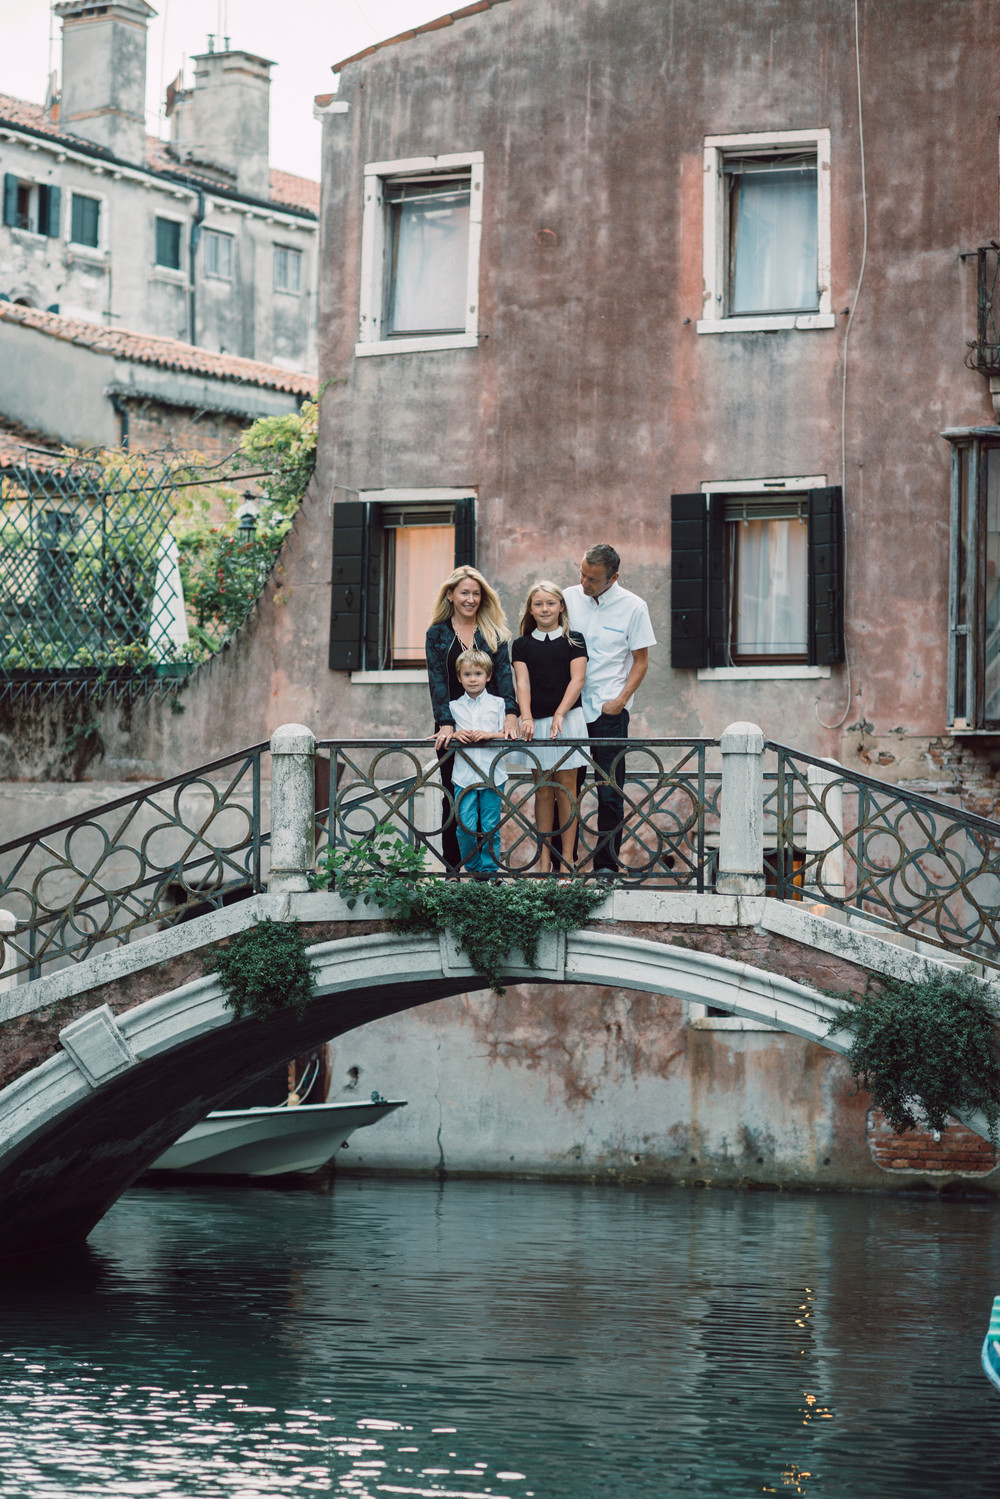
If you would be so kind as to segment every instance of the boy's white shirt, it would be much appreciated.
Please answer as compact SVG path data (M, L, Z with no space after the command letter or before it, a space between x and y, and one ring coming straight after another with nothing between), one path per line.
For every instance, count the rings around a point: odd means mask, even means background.
M498 739L494 744L453 746L457 750L453 764L453 784L462 787L474 785L499 786L504 784L508 776L502 757L497 760L495 770L491 771L494 760L503 749L503 742ZM482 730L499 734L503 729L506 712L504 700L485 691L474 698L467 693L450 703L456 729ZM475 768L483 773L477 777Z

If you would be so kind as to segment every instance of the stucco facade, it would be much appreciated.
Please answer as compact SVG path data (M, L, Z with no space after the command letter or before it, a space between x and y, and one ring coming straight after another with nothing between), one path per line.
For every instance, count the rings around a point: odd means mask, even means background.
M141 0L118 0L111 6L73 0L57 8L63 22L62 91L42 106L0 96L0 164L4 193L0 243L0 294L4 299L78 318L199 344L207 349L315 372L318 184L269 168L268 147L270 63L244 52L209 53L195 58L195 86L172 97L172 141L146 137L144 122L146 27L152 9Z

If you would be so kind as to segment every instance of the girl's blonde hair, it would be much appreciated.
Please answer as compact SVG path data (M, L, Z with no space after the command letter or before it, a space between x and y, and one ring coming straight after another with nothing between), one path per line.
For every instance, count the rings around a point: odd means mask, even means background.
M539 579L533 583L527 595L520 623L520 632L521 636L530 634L536 626L531 609L531 600L540 591L548 592L557 598L560 606L559 625L563 634L569 636L569 617L564 595L561 589L549 579Z
M454 612L453 602L446 596L467 578L477 583L481 591L481 599L476 621L476 625L491 652L495 651L502 642L510 638L510 632L504 611L497 593L477 569L467 564L457 568L442 584L433 608L430 623L432 625L451 620Z

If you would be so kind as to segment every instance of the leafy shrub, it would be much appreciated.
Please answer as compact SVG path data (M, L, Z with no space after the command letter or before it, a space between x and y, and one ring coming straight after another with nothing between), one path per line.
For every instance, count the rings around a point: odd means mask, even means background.
M998 1052L997 1015L979 982L967 973L937 973L917 984L881 977L870 982L862 1000L847 992L834 995L848 1005L829 1029L848 1029L854 1037L847 1059L853 1076L868 1091L898 1134L925 1122L932 1130L944 1131L947 1115L975 1109L983 1112L995 1143L1000 1115L1000 1056Z
M425 873L423 850L408 844L383 823L367 838L354 841L347 850L329 850L321 861L319 872L311 878L313 888L336 888L352 910L360 897L364 904L373 903L399 919L402 931L452 931L475 970L484 975L493 991L503 995L502 972L511 952L522 951L529 967L537 966L538 942L543 931L573 931L583 925L595 909L607 899L608 887L588 885L580 878L565 883L528 880L498 883L482 880L447 880Z
M246 1016L262 1020L287 1007L294 1007L300 1019L315 990L315 979L302 937L295 923L276 922L266 917L233 937L227 947L218 949L207 958L206 967L217 975L236 1019Z

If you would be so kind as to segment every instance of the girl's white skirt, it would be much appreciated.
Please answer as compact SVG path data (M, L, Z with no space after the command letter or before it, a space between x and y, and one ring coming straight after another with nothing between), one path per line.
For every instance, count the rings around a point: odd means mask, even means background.
M525 744L523 748L508 755L506 761L507 766L546 770L573 770L585 767L589 762L578 749L569 750L559 745L562 739L587 739L587 725L581 708L576 705L565 714L560 735L554 741L550 736L552 717L536 719L533 739Z

